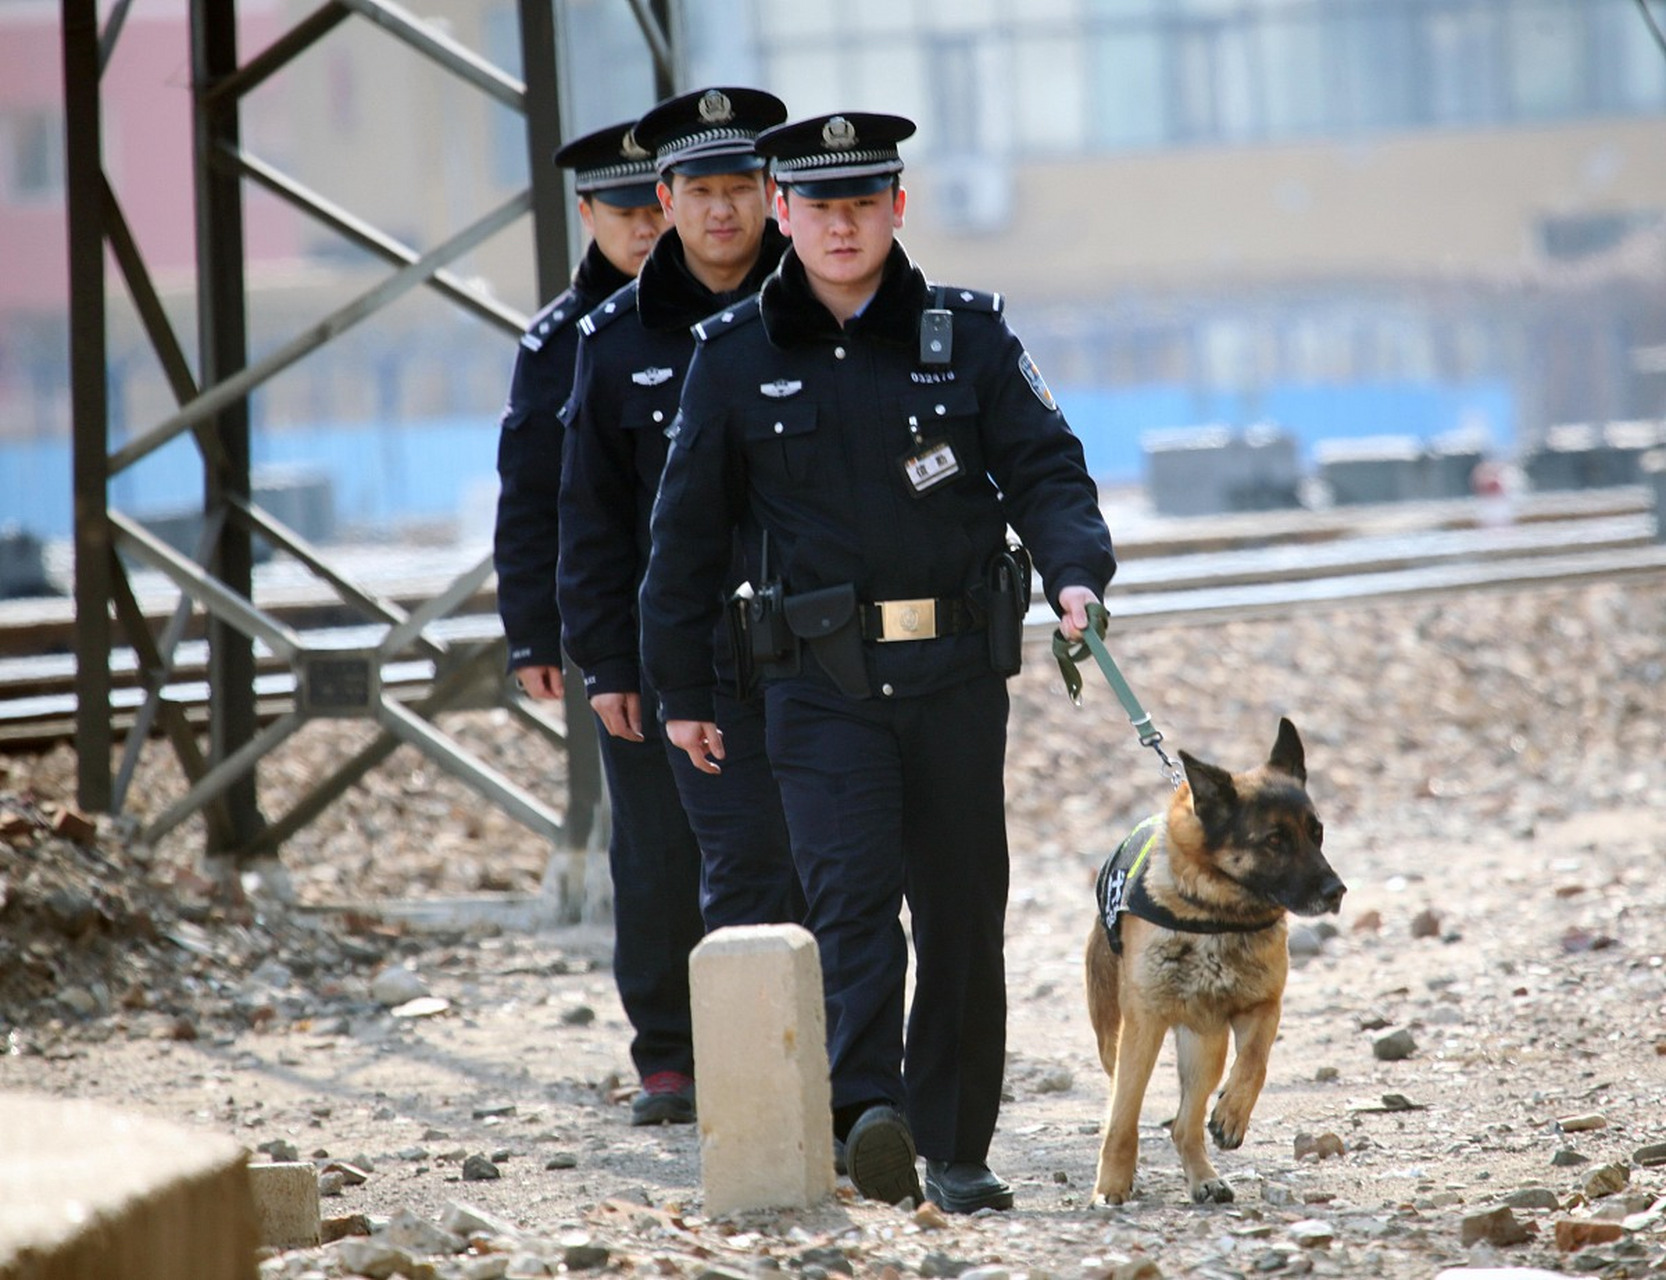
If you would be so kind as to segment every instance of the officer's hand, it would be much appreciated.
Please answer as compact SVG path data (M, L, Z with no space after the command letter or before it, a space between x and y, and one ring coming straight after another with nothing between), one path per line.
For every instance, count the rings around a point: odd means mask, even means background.
M687 720L667 720L665 728L668 739L676 746L685 751L697 769L710 774L719 774L721 770L718 762L724 759L723 735L715 723Z
M639 742L643 741L640 694L632 692L596 694L590 700L590 705L610 735L622 739Z
M1087 608L1089 604L1099 603L1099 596L1088 588L1080 586L1070 586L1060 590L1059 597L1061 612L1060 629L1066 640L1074 641L1081 638L1088 626Z
M536 700L557 700L563 696L563 680L561 667L553 665L530 665L515 670L515 677L523 692Z

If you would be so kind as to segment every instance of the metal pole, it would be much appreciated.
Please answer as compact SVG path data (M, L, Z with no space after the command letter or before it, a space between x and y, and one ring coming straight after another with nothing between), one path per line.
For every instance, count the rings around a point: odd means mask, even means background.
M569 254L569 200L563 175L551 161L562 140L558 42L560 34L551 0L519 0L529 170L533 201L533 231L539 305L558 295L567 285L572 266ZM563 673L569 729L567 736L568 800L564 836L568 849L587 849L601 813L603 785L594 718L582 707L583 687L581 672L567 661Z
M110 676L112 574L107 506L108 393L100 88L101 53L97 0L62 0L67 205L70 277L70 331L76 620L76 746L78 758L78 803L86 810L108 811L112 798Z
M243 369L247 362L243 221L240 177L215 161L223 148L240 148L239 103L234 95L213 95L215 84L237 72L236 6L211 0L191 0L193 117L200 364L199 384L206 389ZM220 769L258 736L253 641L219 616L211 615L209 620L210 770ZM228 496L250 499L250 416L246 395L221 408L213 419L225 462L217 466L204 459L206 516L224 515ZM215 576L231 592L252 601L253 554L250 531L244 522L224 519L213 564ZM255 775L250 770L225 789L232 850L249 844L262 826ZM210 855L226 851L210 846Z

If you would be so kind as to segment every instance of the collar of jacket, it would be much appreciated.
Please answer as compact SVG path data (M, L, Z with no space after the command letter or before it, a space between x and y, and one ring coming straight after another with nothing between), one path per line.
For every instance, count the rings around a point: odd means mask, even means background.
M631 277L622 271L607 258L596 242L592 240L573 275L572 282L574 288L581 296L599 301L608 297L630 282Z
M755 294L767 276L774 270L789 242L772 218L765 222L758 258L738 289L720 293L710 290L695 277L687 266L684 247L675 227L664 232L644 264L639 279L637 302L639 316L645 328L655 331L688 328L727 305Z
M859 334L911 345L917 340L920 311L926 306L930 288L923 273L914 265L900 244L893 242L879 287L864 311L842 328L812 292L801 261L790 246L773 274L764 282L760 298L761 318L772 344L784 348L817 339L833 339L845 334Z

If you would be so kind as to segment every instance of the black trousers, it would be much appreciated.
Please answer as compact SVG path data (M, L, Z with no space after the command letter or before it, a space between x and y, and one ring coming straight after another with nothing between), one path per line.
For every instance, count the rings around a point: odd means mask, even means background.
M720 691L716 700L716 716L726 752L720 776L708 775L697 769L682 750L667 744L679 793L703 854L701 908L707 930L737 924L801 923L804 913L804 898L792 860L790 843L778 787L766 753L764 708L760 699L742 703Z
M811 679L778 682L766 688L768 744L807 901L806 923L818 940L825 990L834 1109L881 1098L903 1105L921 1154L940 1160L984 1160L995 1128L1004 1068L1006 1011L1003 946L1009 870L1004 807L1004 761L1009 700L1004 680L990 673L936 694L905 699L849 699ZM909 907L916 967L914 996L903 1025L908 949L899 917L904 900Z
M683 809L658 724L645 715L643 743L613 737L598 723L601 760L609 790L612 824L609 857L614 896L614 971L621 1002L634 1031L629 1052L640 1077L667 1070L694 1074L688 967L689 953L705 932L699 905L701 866L700 848Z

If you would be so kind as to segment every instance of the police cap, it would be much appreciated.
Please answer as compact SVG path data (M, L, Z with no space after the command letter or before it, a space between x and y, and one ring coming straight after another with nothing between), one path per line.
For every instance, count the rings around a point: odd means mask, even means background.
M916 125L902 116L872 113L850 112L820 116L772 128L759 136L757 150L772 160L776 183L809 199L836 199L872 194L888 187L904 166L896 145L914 134Z
M689 176L748 172L763 168L766 163L758 154L753 143L760 132L787 119L786 105L772 94L751 88L706 88L674 97L654 107L637 122L634 131L640 146L654 151L654 162L661 176L677 173Z
M632 133L633 121L625 121L601 129L568 142L556 151L554 161L559 166L573 170L576 193L625 209L658 205L652 153L636 143Z

